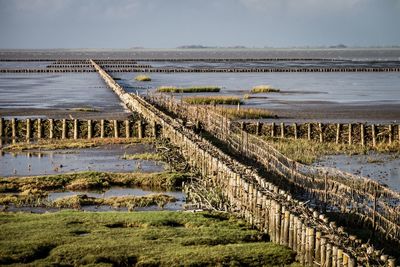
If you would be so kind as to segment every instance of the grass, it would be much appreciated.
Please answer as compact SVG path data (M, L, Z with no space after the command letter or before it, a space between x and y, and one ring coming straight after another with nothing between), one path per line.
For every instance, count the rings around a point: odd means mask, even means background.
M197 96L195 97L185 97L184 96L183 101L189 104L206 105L216 105L216 104L233 105L242 104L242 100L238 97L232 96Z
M260 85L253 87L251 91L251 93L263 93L276 92L280 92L280 89L273 88L269 85Z
M20 265L24 263L37 266L78 266L82 265L101 266L282 266L292 264L294 260L294 253L282 246L264 241L265 237L257 231L251 229L241 221L222 213L190 213L161 211L155 212L109 212L97 213L73 211L64 211L55 213L39 214L17 213L0 213L0 222L2 229L0 236L0 264L11 264Z
M111 186L127 186L125 187L139 186L162 189L169 189L181 186L182 182L188 180L190 176L189 174L173 172L147 173L120 173L98 172L89 171L87 172L81 172L65 174L41 176L17 177L0 178L0 193L19 193L28 192L30 195L36 192L40 193L44 191L65 190L88 190L108 188Z
M147 75L141 74L139 76L138 74L135 78L136 81L140 81L144 82L147 81L151 81L151 77Z
M158 92L163 92L182 93L187 93L206 92L218 92L220 91L220 87L214 86L202 86L184 87L166 86L162 86L157 89Z
M129 160L149 160L162 161L163 159L161 155L157 153L143 153L139 154L124 154L122 158L122 159Z
M23 151L36 149L45 150L68 149L74 149L95 147L103 145L116 144L121 144L144 143L149 143L155 140L151 138L145 138L141 139L137 138L129 138L131 139L123 138L94 138L89 140L87 139L81 139L77 140L69 139L61 140L57 139L51 140L40 140L35 143L19 143L12 145L7 146L2 149L5 151Z
M272 118L276 118L278 117L269 111L264 109L254 108L239 108L241 109L233 108L221 107L217 107L215 110L221 114L226 115L228 118L233 119L253 119Z
M100 110L94 108L88 107L77 107L79 108L74 108L70 109L71 111L84 112L99 112Z
M311 164L315 162L323 156L329 155L348 154L346 155L366 154L370 151L374 151L380 153L399 153L399 144L395 143L391 145L385 144L379 144L376 148L368 147L363 147L359 145L338 144L329 142L320 143L320 142L302 139L289 139L273 138L267 137L266 140L273 146L286 156L294 160L304 164Z

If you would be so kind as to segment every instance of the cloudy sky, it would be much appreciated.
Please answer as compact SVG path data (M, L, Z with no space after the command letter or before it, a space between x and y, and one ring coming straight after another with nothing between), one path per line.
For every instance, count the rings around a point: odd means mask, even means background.
M210 46L228 46L241 45L251 47L276 47L332 45L341 43L352 46L393 45L400 45L400 0L117 0L0 0L0 48L125 48L136 47L159 48L170 48L182 45L195 44Z

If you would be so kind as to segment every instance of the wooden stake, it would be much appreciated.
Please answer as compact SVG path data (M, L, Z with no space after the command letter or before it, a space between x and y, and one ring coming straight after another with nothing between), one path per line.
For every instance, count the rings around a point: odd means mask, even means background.
M271 137L275 137L275 123L271 123Z
M15 144L16 142L17 135L16 128L17 120L14 118L11 119L12 136L12 143Z
M119 138L119 131L118 122L117 120L113 120L114 137L115 138Z
M388 139L389 145L391 145L393 140L393 126L391 123L388 127L389 134L388 135Z
M125 121L125 138L130 138L130 122L127 118Z
M40 118L38 118L37 121L37 132L38 130L37 134L37 138L40 139L42 138L42 122Z
M143 138L143 126L141 121L140 120L137 122L138 132L138 138L141 139Z
M361 142L361 144L364 148L365 144L365 126L366 125L362 124L360 126Z
M352 145L352 125L353 124L349 123L348 128L348 144L351 145Z
M73 134L75 140L78 139L78 119L74 119L74 123Z
M285 138L285 124L283 122L280 124L281 132L281 138Z
M100 124L100 138L105 138L105 123L104 119L101 119Z
M3 140L4 124L4 120L1 116L0 121L0 146L1 148L3 144Z
M323 143L323 127L322 123L320 123L318 124L319 128L319 135L320 143Z
M320 245L320 266L326 266L326 258L327 254L326 249L326 238L322 237L321 236Z
M298 138L298 133L297 124L295 123L293 124L294 132L294 139L297 140Z
M153 133L153 137L156 138L157 138L158 134L157 133L157 122L155 121L153 121L153 128L152 126Z
M31 121L28 117L28 119L26 119L26 142L29 143L30 143L31 131Z
M311 123L308 123L307 128L307 136L308 140L311 140Z
M339 144L340 139L341 125L342 124L337 124L336 139L336 144Z
M63 119L62 122L62 139L66 139L67 135L67 126L66 119Z
M49 139L53 139L54 137L54 119L49 119Z
M376 147L376 129L374 124L371 125L372 131L372 137L373 147Z
M87 130L88 134L87 132L87 138L90 139L92 138L92 120L88 119L90 120L87 120L87 128L88 126Z

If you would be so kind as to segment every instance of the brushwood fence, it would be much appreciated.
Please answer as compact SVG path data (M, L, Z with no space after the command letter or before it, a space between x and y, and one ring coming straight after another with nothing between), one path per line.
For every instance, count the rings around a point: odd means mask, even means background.
M383 255L372 247L356 238L351 238L325 216L317 211L309 208L303 202L293 199L291 195L261 176L247 166L240 163L194 132L180 120L165 113L145 99L137 95L127 93L113 78L95 62L91 62L105 82L120 98L126 106L139 113L151 124L161 126L161 133L163 137L170 139L171 143L181 149L182 153L192 166L198 169L203 178L210 181L210 186L219 186L225 199L224 205L227 210L237 213L259 229L268 233L273 242L286 245L298 253L300 262L304 265L336 266L379 265L395 266L395 259ZM220 120L223 124L229 122ZM179 112L185 112L185 108Z

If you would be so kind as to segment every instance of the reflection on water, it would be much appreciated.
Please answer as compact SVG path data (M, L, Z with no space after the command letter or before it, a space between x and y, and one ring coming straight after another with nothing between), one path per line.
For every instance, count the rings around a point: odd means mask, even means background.
M335 155L322 158L320 162L316 163L315 166L319 166L332 167L361 176L370 178L380 182L386 184L393 189L400 192L400 157L395 157L392 155L383 155L372 153L365 155L354 155L350 156L346 155Z
M75 149L67 149L51 151L36 151L12 153L5 153L0 156L0 176L8 177L11 176L25 176L66 173L70 172L85 171L128 172L138 171L145 172L158 172L163 171L165 167L164 163L150 160L126 160L122 159L124 154L131 154L149 152L153 152L154 148L148 144L138 144L133 146L117 145L108 145L97 148Z

